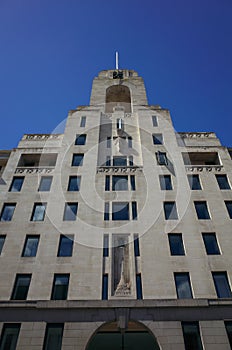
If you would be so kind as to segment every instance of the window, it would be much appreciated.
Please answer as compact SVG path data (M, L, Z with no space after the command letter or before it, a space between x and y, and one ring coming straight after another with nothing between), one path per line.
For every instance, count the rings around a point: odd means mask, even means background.
M212 272L212 274L216 291L218 298L232 298L231 291L228 279L227 274L226 272Z
M54 277L52 293L51 299L54 300L66 300L67 298L68 289L69 281L69 274L55 274Z
M165 152L160 152L159 150L156 154L157 161L159 165L168 165L168 160Z
M58 251L57 256L60 257L65 257L72 256L73 246L73 236L71 236L61 235L60 238Z
M185 348L187 350L203 350L203 348L200 333L198 322L182 322L182 328L184 340Z
M124 122L120 117L119 119L118 117L117 122L116 124L118 125L116 125L117 129L124 130Z
M80 127L85 127L86 125L86 116L82 116L81 119L80 123Z
M137 203L135 202L133 202L131 203L132 207L132 220L137 220Z
M192 190L201 190L201 185L199 177L199 175L188 175L188 179L190 188Z
M103 274L102 281L102 300L107 300L108 298L108 274Z
M142 286L142 282L141 275L142 274L138 273L136 275L136 289L137 299L143 299Z
M65 203L65 206L63 218L64 221L75 221L76 219L77 212L78 208L78 203Z
M21 167L45 167L50 166L48 167L53 167L56 165L57 155L58 154L52 153L37 153L33 153L31 154L21 154L20 161L19 159L18 166Z
M20 192L24 181L24 177L14 177L11 184L9 191L12 192Z
M43 176L42 178L41 176L40 184L38 190L39 191L50 191L50 189L52 181L52 176Z
M172 185L171 176L169 175L160 175L159 178L160 182L160 186L161 190L172 190Z
M139 242L139 238L137 234L134 234L134 255L136 256L140 256L140 251Z
M216 179L218 183L218 185L221 190L230 190L230 186L226 175L216 175Z
M105 203L104 214L104 221L109 221L109 202L107 202Z
M16 350L18 337L20 330L21 324L19 323L5 323L2 330L0 344L0 349L3 350Z
M220 254L220 252L217 241L215 233L202 233L202 235L206 251L208 255L216 255Z
M232 201L225 201L225 203L229 216L231 220L232 218Z
M111 137L107 137L107 148L111 148Z
M22 253L22 257L34 257L36 256L39 242L39 238L41 238L37 235L29 235L25 237L27 238L26 239L24 245L23 251Z
M105 165L107 166L111 166L111 157L110 156L106 156L106 161Z
M232 321L225 321L225 326L229 342L231 349L232 347Z
M131 190L134 191L136 190L135 181L135 176L133 175L130 176L131 184Z
M110 176L108 175L106 175L105 180L105 191L110 191Z
M178 218L176 206L176 203L174 202L164 202L164 209L165 219L168 220L177 220Z
M153 127L157 127L158 125L158 123L157 116L153 115L152 118L152 123Z
M128 189L128 176L112 176L112 190L115 191L127 191Z
M79 134L81 135L76 135L75 145L85 145L86 141L86 134Z
M11 300L26 300L28 292L31 279L31 274L17 274L11 298Z
M127 166L127 157L113 157L113 166Z
M82 166L83 164L83 162L84 154L73 154L72 165L73 166Z
M202 220L206 219L210 219L210 216L208 211L207 204L205 201L198 201L200 202L196 201L198 202L194 202L195 208L197 215L198 219Z
M176 286L177 298L181 299L185 299L192 298L192 294L190 282L189 273L174 273L175 284Z
M43 221L45 216L46 208L46 203L42 204L44 203L35 203L34 206L31 218L31 221Z
M6 235L0 235L0 255L1 255L5 241Z
M182 235L180 234L169 234L168 236L170 248L171 255L185 255L184 247L183 244Z
M44 339L43 350L61 350L62 346L62 341L64 324L60 323L48 323L46 326L45 337Z
M132 148L132 137L129 136L128 139L128 148Z
M133 156L129 156L129 166L133 166L134 164L133 160Z
M16 205L15 203L11 203L7 204L8 203L4 204L1 214L0 221L11 221L13 216Z
M68 191L78 191L80 190L80 186L81 178L80 176L70 176L69 179L68 187Z
M108 234L104 234L103 241L103 257L105 257L109 256L109 236Z
M152 134L153 140L153 144L155 145L159 145L163 144L163 138L162 134Z
M185 165L220 165L220 161L217 152L190 152L188 153L182 153L183 160Z
M112 205L112 220L129 220L129 203L127 202L113 202Z

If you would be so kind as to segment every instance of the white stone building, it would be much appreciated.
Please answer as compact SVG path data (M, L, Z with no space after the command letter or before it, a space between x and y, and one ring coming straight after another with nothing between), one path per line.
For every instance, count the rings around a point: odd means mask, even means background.
M0 322L1 333L0 350L96 350L117 349L136 350L140 349L159 350L229 350L232 345L232 301L231 297L232 261L232 192L232 151L222 146L214 133L202 132L176 133L168 110L156 105L148 105L143 79L134 70L105 70L94 79L89 106L80 106L69 112L64 134L44 134L24 135L16 149L0 152Z

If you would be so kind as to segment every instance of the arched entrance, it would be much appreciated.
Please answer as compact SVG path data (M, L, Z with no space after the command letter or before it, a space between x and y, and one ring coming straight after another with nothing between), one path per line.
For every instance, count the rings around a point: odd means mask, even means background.
M155 338L147 329L144 325L138 322L133 321L129 321L127 330L121 333L117 326L117 322L107 323L100 327L90 340L87 346L86 350L141 350L145 349L154 350L161 350Z
M128 87L123 85L115 85L108 87L106 90L106 104L105 109L106 113L113 113L115 107L123 107L124 111L127 113L131 113L131 96L130 91Z

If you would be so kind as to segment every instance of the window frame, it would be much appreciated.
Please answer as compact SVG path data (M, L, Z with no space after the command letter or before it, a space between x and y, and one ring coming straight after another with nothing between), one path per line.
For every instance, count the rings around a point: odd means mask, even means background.
M164 143L163 134L161 133L153 133L152 135L153 145L163 145Z
M168 237L170 252L171 256L185 256L185 248L184 246L183 237L181 233L170 233L169 232ZM178 245L178 249L176 250L175 248L176 242L172 242L172 239L173 237L177 238L178 236L179 240Z
M186 332L185 326L187 329L187 326L195 326L196 331L195 333L195 340L197 336L197 340L194 345L194 349L195 350L203 350L203 348L201 336L199 324L199 322L181 322L185 348L187 350L193 350L192 344L192 340L189 345L188 341L189 343L189 338L188 334L194 334L193 332ZM195 346L195 345L197 345L197 349Z
M0 347L2 349L6 349L6 345L10 345L10 348L12 350L16 350L18 341L18 339L21 327L21 323L3 323L2 332L1 330ZM16 331L15 333L11 331L12 332L8 332L7 329L16 329ZM9 343L7 344L9 338L8 335L10 335L10 344Z
M194 201L194 205L196 214L198 220L211 220L211 216L209 211L207 201ZM197 205L199 204L203 205L204 203L204 216L202 211L201 213L201 210L203 209L198 208L197 210Z
M33 274L16 274L16 275L15 279L14 284L11 295L11 300L27 300L28 293L30 286L32 275ZM20 278L27 278L29 282L27 284L20 287ZM18 294L22 294L22 290L24 287L23 296L19 297L18 298ZM20 289L21 287L21 291Z
M231 186L227 175L225 174L215 174L215 176L218 186L220 190L231 190ZM223 184L222 182L220 183L219 179L220 177L226 180L225 181Z
M167 201L163 202L163 204L164 216L165 220L177 220L179 219L176 203L175 201ZM166 208L169 204L170 206L172 203L172 207L171 211L167 211Z
M3 203L3 204L0 217L0 221L3 222L7 222L12 221L17 203L11 203L7 202L9 203ZM7 207L12 207L12 209L7 213L8 212L5 213L6 208L9 208ZM7 219L6 221L4 217L6 213L7 214L6 219ZM9 214L10 213L10 216Z
M80 123L80 127L83 127L83 129L86 125L86 116L81 116Z
M80 191L81 181L81 176L72 175L70 176L69 177L69 178L67 190L69 192L78 192ZM71 184L73 180L77 180L76 182L74 181L74 185L73 183L71 187Z
M22 252L21 257L36 257L38 249L40 239L40 235L26 235ZM29 238L30 239L37 239L37 242L34 255L26 255L26 251Z
M63 221L76 221L78 210L78 202L65 202L63 217ZM70 214L69 210L66 208L70 208L70 210L71 210L73 214L70 215L72 216L69 216ZM75 206L75 210L74 212L71 208L71 206Z
M73 247L74 239L74 235L67 235L61 234L59 238L59 243L57 253L57 257L72 257L73 253ZM68 247L68 253L64 253L63 254L62 249L65 250L67 249L65 246L69 246ZM69 244L68 244L62 241L66 239L69 241ZM62 246L63 244L63 248Z
M174 278L176 290L177 299L192 299L193 297L193 295L191 283L190 276L189 272L174 272ZM188 289L189 290L181 291L181 285L178 285L177 277L184 277L186 278L184 282L182 282L182 284L186 284L187 281ZM184 293L188 292L187 293L187 294Z
M6 234L0 234L0 257L1 255L5 244L6 238Z
M76 134L75 145L76 146L84 146L86 143L87 135L85 134Z
M232 298L231 286L229 281L227 272L225 271L212 271L212 275L215 289L217 296L219 299L224 298ZM220 287L218 283L217 285L217 281L215 277L218 276L216 277L221 276L225 277L224 282L226 282L226 287L228 294L227 296L223 295L224 291L220 290L221 286ZM221 287L225 287L225 285Z
M40 181L39 187L38 188L38 192L48 192L50 191L53 179L53 176L41 176ZM43 185L43 181L47 181L45 180L49 180L49 183L45 185L45 186ZM42 187L44 186L44 188Z
M199 174L189 174L191 175L187 175L189 185L190 189L190 190L194 190L194 191L198 190L202 190L202 185L201 183ZM197 179L197 181L196 181L193 179Z
M59 337L57 342L55 345L55 349L57 350L61 350L62 346L63 335L64 327L64 323L47 323L46 326L44 338L43 345L43 350L51 350L51 345L54 347L54 343L53 344L50 344L49 339L51 339L54 341L54 333L49 334L50 332L50 328L52 331L52 327L54 329L60 328L61 332L61 334L59 334Z
M227 208L227 213L230 219L232 219L232 201L230 200L226 200L225 202L226 210Z
M71 167L72 166L74 167L83 166L84 157L84 153L74 153L72 159ZM82 158L79 160L78 161L78 162L75 161L76 157L78 160L78 157ZM77 163L78 163L79 164L74 164Z
M15 192L13 193L21 192L21 191L25 178L24 176L14 176L11 183L9 190L9 192ZM15 190L14 187L14 182L18 180L21 180L21 182L19 186L20 187Z
M44 221L46 213L47 205L47 203L34 203L32 212L30 221L35 222L40 222ZM40 220L36 219L35 214L37 210L36 208L40 208L38 207L43 207L42 216Z
M160 189L163 191L168 191L173 190L172 179L171 175L166 174L164 175L159 175ZM169 183L166 183L168 182L164 179L169 179Z
M64 273L55 273L53 278L53 282L51 296L51 300L67 300L68 296L69 285L70 279L70 274ZM58 282L57 279L59 278L65 278L67 279L67 283L66 284L56 283ZM62 286L64 290L62 292L62 297L57 297L60 295L60 291L57 289L62 289L56 286Z
M216 235L216 233L212 232L203 232L202 235L202 237L205 249L207 255L219 255L221 254ZM209 236L214 237L214 242L207 242L206 237L211 237ZM214 248L213 249L212 247L213 244L214 246ZM216 249L214 249L215 248L216 246ZM212 251L214 250L214 252Z

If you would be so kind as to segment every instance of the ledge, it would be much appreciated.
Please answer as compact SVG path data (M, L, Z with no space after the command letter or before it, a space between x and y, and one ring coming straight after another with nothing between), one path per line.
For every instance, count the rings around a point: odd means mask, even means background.
M139 166L101 166L97 167L97 173L129 173L142 172L142 170L143 168Z
M21 141L40 141L55 140L60 138L64 134L25 134L22 139Z
M223 165L185 165L185 168L187 172L195 172L193 171L202 172L202 171L209 172L219 172L223 169Z
M56 168L55 167L51 167L47 166L49 167L17 167L15 170L15 174L21 174L25 173L30 174L49 173L54 172L52 171Z

